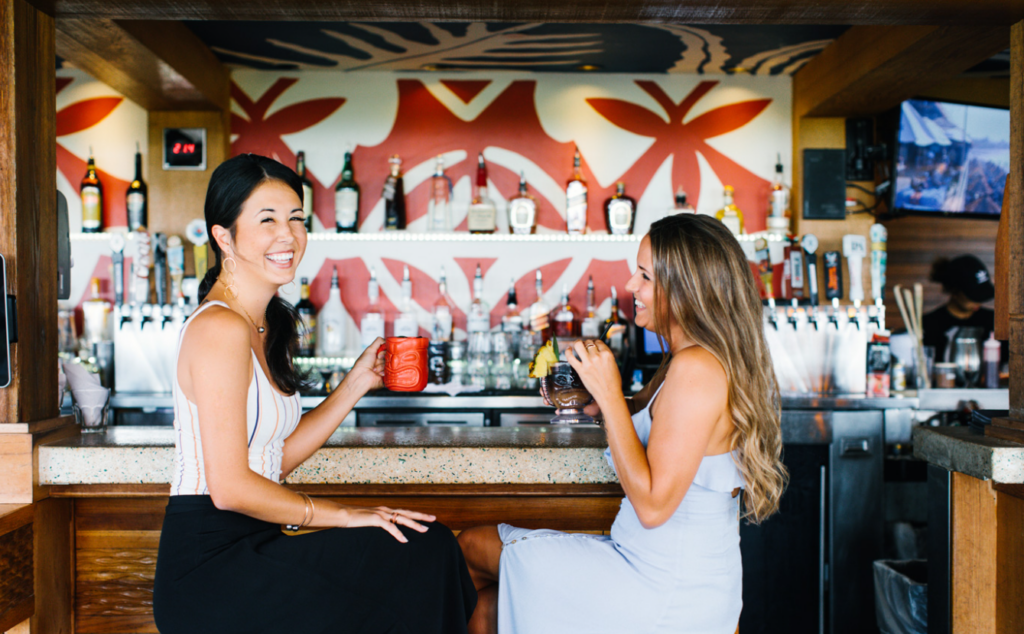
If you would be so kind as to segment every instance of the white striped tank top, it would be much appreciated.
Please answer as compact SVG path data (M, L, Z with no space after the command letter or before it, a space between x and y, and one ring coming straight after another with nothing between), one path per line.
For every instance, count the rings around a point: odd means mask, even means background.
M252 350L253 376L249 386L246 411L249 468L253 471L275 482L280 482L284 441L297 428L301 415L301 405L298 393L290 397L282 395L270 384L255 354ZM180 388L175 371L174 378L174 403L175 413L174 426L176 442L170 495L209 495L204 469L198 410L195 404L188 400ZM211 301L201 305L185 323L179 336L178 353L187 327L203 310L212 305L229 306L219 301Z

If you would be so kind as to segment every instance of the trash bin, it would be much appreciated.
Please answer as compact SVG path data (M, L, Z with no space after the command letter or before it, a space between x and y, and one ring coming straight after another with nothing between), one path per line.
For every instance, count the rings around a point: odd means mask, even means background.
M877 623L882 634L927 634L927 560L877 560L873 562L874 570L875 602Z

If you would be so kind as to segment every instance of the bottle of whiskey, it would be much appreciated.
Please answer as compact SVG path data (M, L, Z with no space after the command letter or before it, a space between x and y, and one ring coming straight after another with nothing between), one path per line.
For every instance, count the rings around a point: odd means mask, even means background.
M453 335L453 308L454 304L448 296L446 278L444 269L442 266L439 282L439 291L438 298L435 302L433 309L433 317L432 340L438 342L448 342L452 341Z
M490 331L490 305L482 298L483 290L483 282L480 264L477 264L473 285L473 298L467 318L467 332L469 333Z
M496 229L496 208L494 202L488 197L487 170L483 156L481 152L478 156L478 168L474 195L467 213L467 225L470 232L475 234L494 233Z
M346 152L341 179L335 189L336 232L341 233L353 233L358 231L358 217L360 193L360 189L354 178L351 152Z
M110 323L111 304L100 295L100 279L95 277L90 280L90 298L83 303L83 335L87 344L110 340L111 336Z
M304 222L307 232L311 233L313 230L313 190L311 181L306 177L306 168L304 151L297 152L297 163L296 172L300 179L302 184L303 196L303 208Z
M616 287L611 286L611 311L609 317L605 320L603 330L603 336L606 343L616 354L620 354L624 350L624 345L626 329L622 319L619 314L619 305Z
M674 199L674 207L671 213L673 214L684 213L696 213L695 208L688 202L686 193L681 186L677 188Z
M586 302L586 311L583 317L580 327L580 337L587 339L597 339L600 335L600 330L601 322L598 318L596 312L595 288L592 275L588 279Z
M726 185L724 189L723 202L723 207L716 213L715 217L723 223L735 237L745 233L743 216L742 211L734 204L734 187Z
M541 345L551 338L551 330L549 318L550 307L544 302L543 293L542 273L539 268L536 273L535 289L536 295L536 299L529 309L529 329L531 333L532 343L536 345Z
M364 348L370 345L377 338L385 338L385 315L380 300L379 284L376 277L375 267L370 268L370 279L368 283L368 291L369 308L362 318L360 326L361 338L361 344Z
M315 356L317 322L315 308L310 299L310 287L308 278L303 277L301 281L300 300L295 307L299 317L299 325L298 356L305 357Z
M528 193L525 173L521 172L518 195L510 200L508 204L509 224L513 234L533 234L536 230L536 216L537 206L535 198Z
M507 305L507 311L502 320L502 331L509 332L515 334L521 332L523 327L523 320L519 310L514 278L512 278L508 294Z
M574 156L574 169L572 178L568 182L566 188L566 214L567 232L572 235L582 234L586 232L587 224L587 193L588 189L586 181L583 177L581 169L581 160L580 153L577 146Z
M412 301L412 287L408 265L404 266L402 285L402 299L399 314L394 321L393 330L394 337L414 337L418 336L419 327L417 316L413 308Z
M142 157L138 143L135 155L135 175L126 193L126 202L129 231L134 232L143 227L148 227L148 188L142 177Z
M559 306L554 312L552 318L553 323L554 335L561 338L579 337L578 322L576 318L576 312L572 307L569 300L568 286L564 284L560 301Z
M605 202L605 218L609 233L615 235L627 235L633 232L636 204L634 199L624 194L625 184L620 182L616 186L616 193Z
M401 158L397 155L392 155L389 159L390 173L385 182L382 195L385 203L385 213L384 228L387 231L402 230L406 229L406 205L403 179L401 173Z
M768 229L777 232L786 233L789 227L790 217L790 191L784 182L783 167L780 154L779 153L775 167L775 174L769 198L769 215L767 219Z
M331 286L327 300L321 309L316 321L317 331L316 343L319 348L319 356L328 357L340 357L345 355L347 341L346 324L347 315L341 300L340 295L338 272L335 265L332 273Z
M437 155L435 172L431 180L431 193L428 203L427 230L431 232L451 232L453 228L451 214L451 183L444 171L444 160L442 155Z
M94 233L103 231L103 197L102 186L98 177L91 147L87 167L87 172L81 183L80 190L82 205L82 233Z

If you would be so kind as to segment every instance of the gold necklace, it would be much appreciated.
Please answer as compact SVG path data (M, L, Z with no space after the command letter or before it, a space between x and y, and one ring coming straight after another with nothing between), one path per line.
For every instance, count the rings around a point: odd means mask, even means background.
M249 314L239 302L239 307L257 330L257 332L261 334L265 332L265 327L256 325L256 323ZM264 315L264 323L266 319L266 312Z

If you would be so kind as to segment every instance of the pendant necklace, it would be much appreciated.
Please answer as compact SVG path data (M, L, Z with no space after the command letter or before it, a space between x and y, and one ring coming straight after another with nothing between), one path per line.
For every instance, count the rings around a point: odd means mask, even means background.
M239 302L239 307L257 330L258 333L262 334L266 331L264 326L258 326L249 314ZM264 323L266 320L266 312L264 315Z

